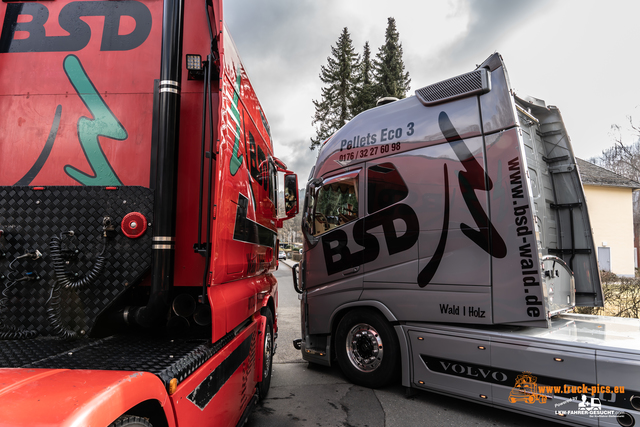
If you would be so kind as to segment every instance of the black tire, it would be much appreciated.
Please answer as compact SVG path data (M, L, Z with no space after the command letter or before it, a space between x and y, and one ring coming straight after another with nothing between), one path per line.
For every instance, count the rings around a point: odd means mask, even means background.
M335 353L342 372L351 382L365 387L374 388L382 387L390 383L396 376L399 358L399 347L395 331L383 316L374 310L360 308L349 312L341 320L338 325L335 336Z
M152 427L152 424L145 418L140 417L136 416L127 415L123 415L113 422L109 427Z
M263 380L258 385L259 400L263 400L269 391L272 373L273 361L274 338L273 331L273 317L271 310L267 309L263 315L266 319L263 350Z

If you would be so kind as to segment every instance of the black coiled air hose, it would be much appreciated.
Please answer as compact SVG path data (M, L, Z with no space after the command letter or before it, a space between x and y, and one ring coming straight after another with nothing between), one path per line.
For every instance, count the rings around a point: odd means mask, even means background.
M21 329L15 327L11 325L6 325L0 319L0 340L17 340L33 338L37 335L37 331L33 330Z
M0 340L26 339L35 337L37 335L37 331L18 328L12 325L7 324L5 318L0 318ZM10 299L9 290L19 282L28 279L20 279L9 282L2 291L2 298L0 298L0 311L4 311L8 309Z
M56 283L51 290L50 296L47 302L47 308L46 310L48 319L49 319L53 334L64 339L74 339L78 338L78 334L74 331L66 328L61 319L61 304L62 300L60 292L60 286Z
M76 281L72 281L67 274L64 260L62 254L62 236L63 232L60 236L53 236L49 244L51 256L57 281L61 288L70 289L79 289L92 284L101 273L106 262L106 258L104 254L106 247L106 238L103 238L103 249L96 259L92 268L84 277ZM66 232L70 233L74 232Z
M67 328L63 323L61 318L62 306L62 301L61 290L64 289L76 290L93 284L103 270L107 259L104 255L106 248L106 237L103 237L103 248L94 263L90 271L83 277L73 282L68 276L62 251L62 236L65 234L72 236L74 232L70 231L57 236L53 236L50 241L49 248L57 281L51 288L50 296L47 302L47 307L46 312L51 325L53 334L65 339L73 339L78 338L78 334L74 331Z
M28 276L26 275L21 278L16 278L17 269L13 265L20 259L25 258L38 259L42 255L38 250L33 253L28 253L15 258L9 265L10 272L8 276L10 280L5 286L2 291L0 301L0 313L7 312L11 296L10 295L10 289L20 282L36 279L40 279L36 275ZM12 340L27 339L35 337L37 334L37 330L29 330L16 327L7 323L6 317L2 316L0 319L0 340Z

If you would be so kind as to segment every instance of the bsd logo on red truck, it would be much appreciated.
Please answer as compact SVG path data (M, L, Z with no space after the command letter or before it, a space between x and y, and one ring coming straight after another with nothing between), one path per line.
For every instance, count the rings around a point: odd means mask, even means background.
M65 36L47 36L44 26L49 19L49 10L45 5L38 3L14 3L8 4L0 38L0 53L15 52L72 52L81 50L88 44L92 36L90 26L80 18L96 16L104 17L104 23L100 51L122 51L135 49L147 39L151 30L152 20L150 11L143 3L132 1L100 1L94 2L80 1L69 3L62 8L58 17L58 23L62 29L70 34ZM121 24L123 17L131 17L135 22L135 28L128 34L121 34ZM18 17L26 15L32 19L26 22ZM22 33L28 33L28 37L23 37Z

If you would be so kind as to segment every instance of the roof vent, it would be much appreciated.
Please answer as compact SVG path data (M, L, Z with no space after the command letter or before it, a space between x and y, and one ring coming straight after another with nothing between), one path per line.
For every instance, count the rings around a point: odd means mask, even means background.
M476 95L480 95L490 91L490 72L486 69L482 68L471 72L455 77L427 86L416 91L416 96L424 105L429 106L465 97Z
M378 99L376 103L376 106L379 106L391 103L399 100L395 97L384 97L379 99Z

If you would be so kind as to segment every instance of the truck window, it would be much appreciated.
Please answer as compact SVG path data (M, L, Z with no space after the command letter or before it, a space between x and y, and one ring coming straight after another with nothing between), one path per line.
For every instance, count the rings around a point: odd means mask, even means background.
M402 200L408 195L408 189L404 181L395 166L391 163L382 163L368 168L367 175L367 209L370 214L385 208Z
M324 182L322 185L311 199L308 207L311 218L312 235L318 236L357 219L359 206L358 187L358 173L349 173Z

